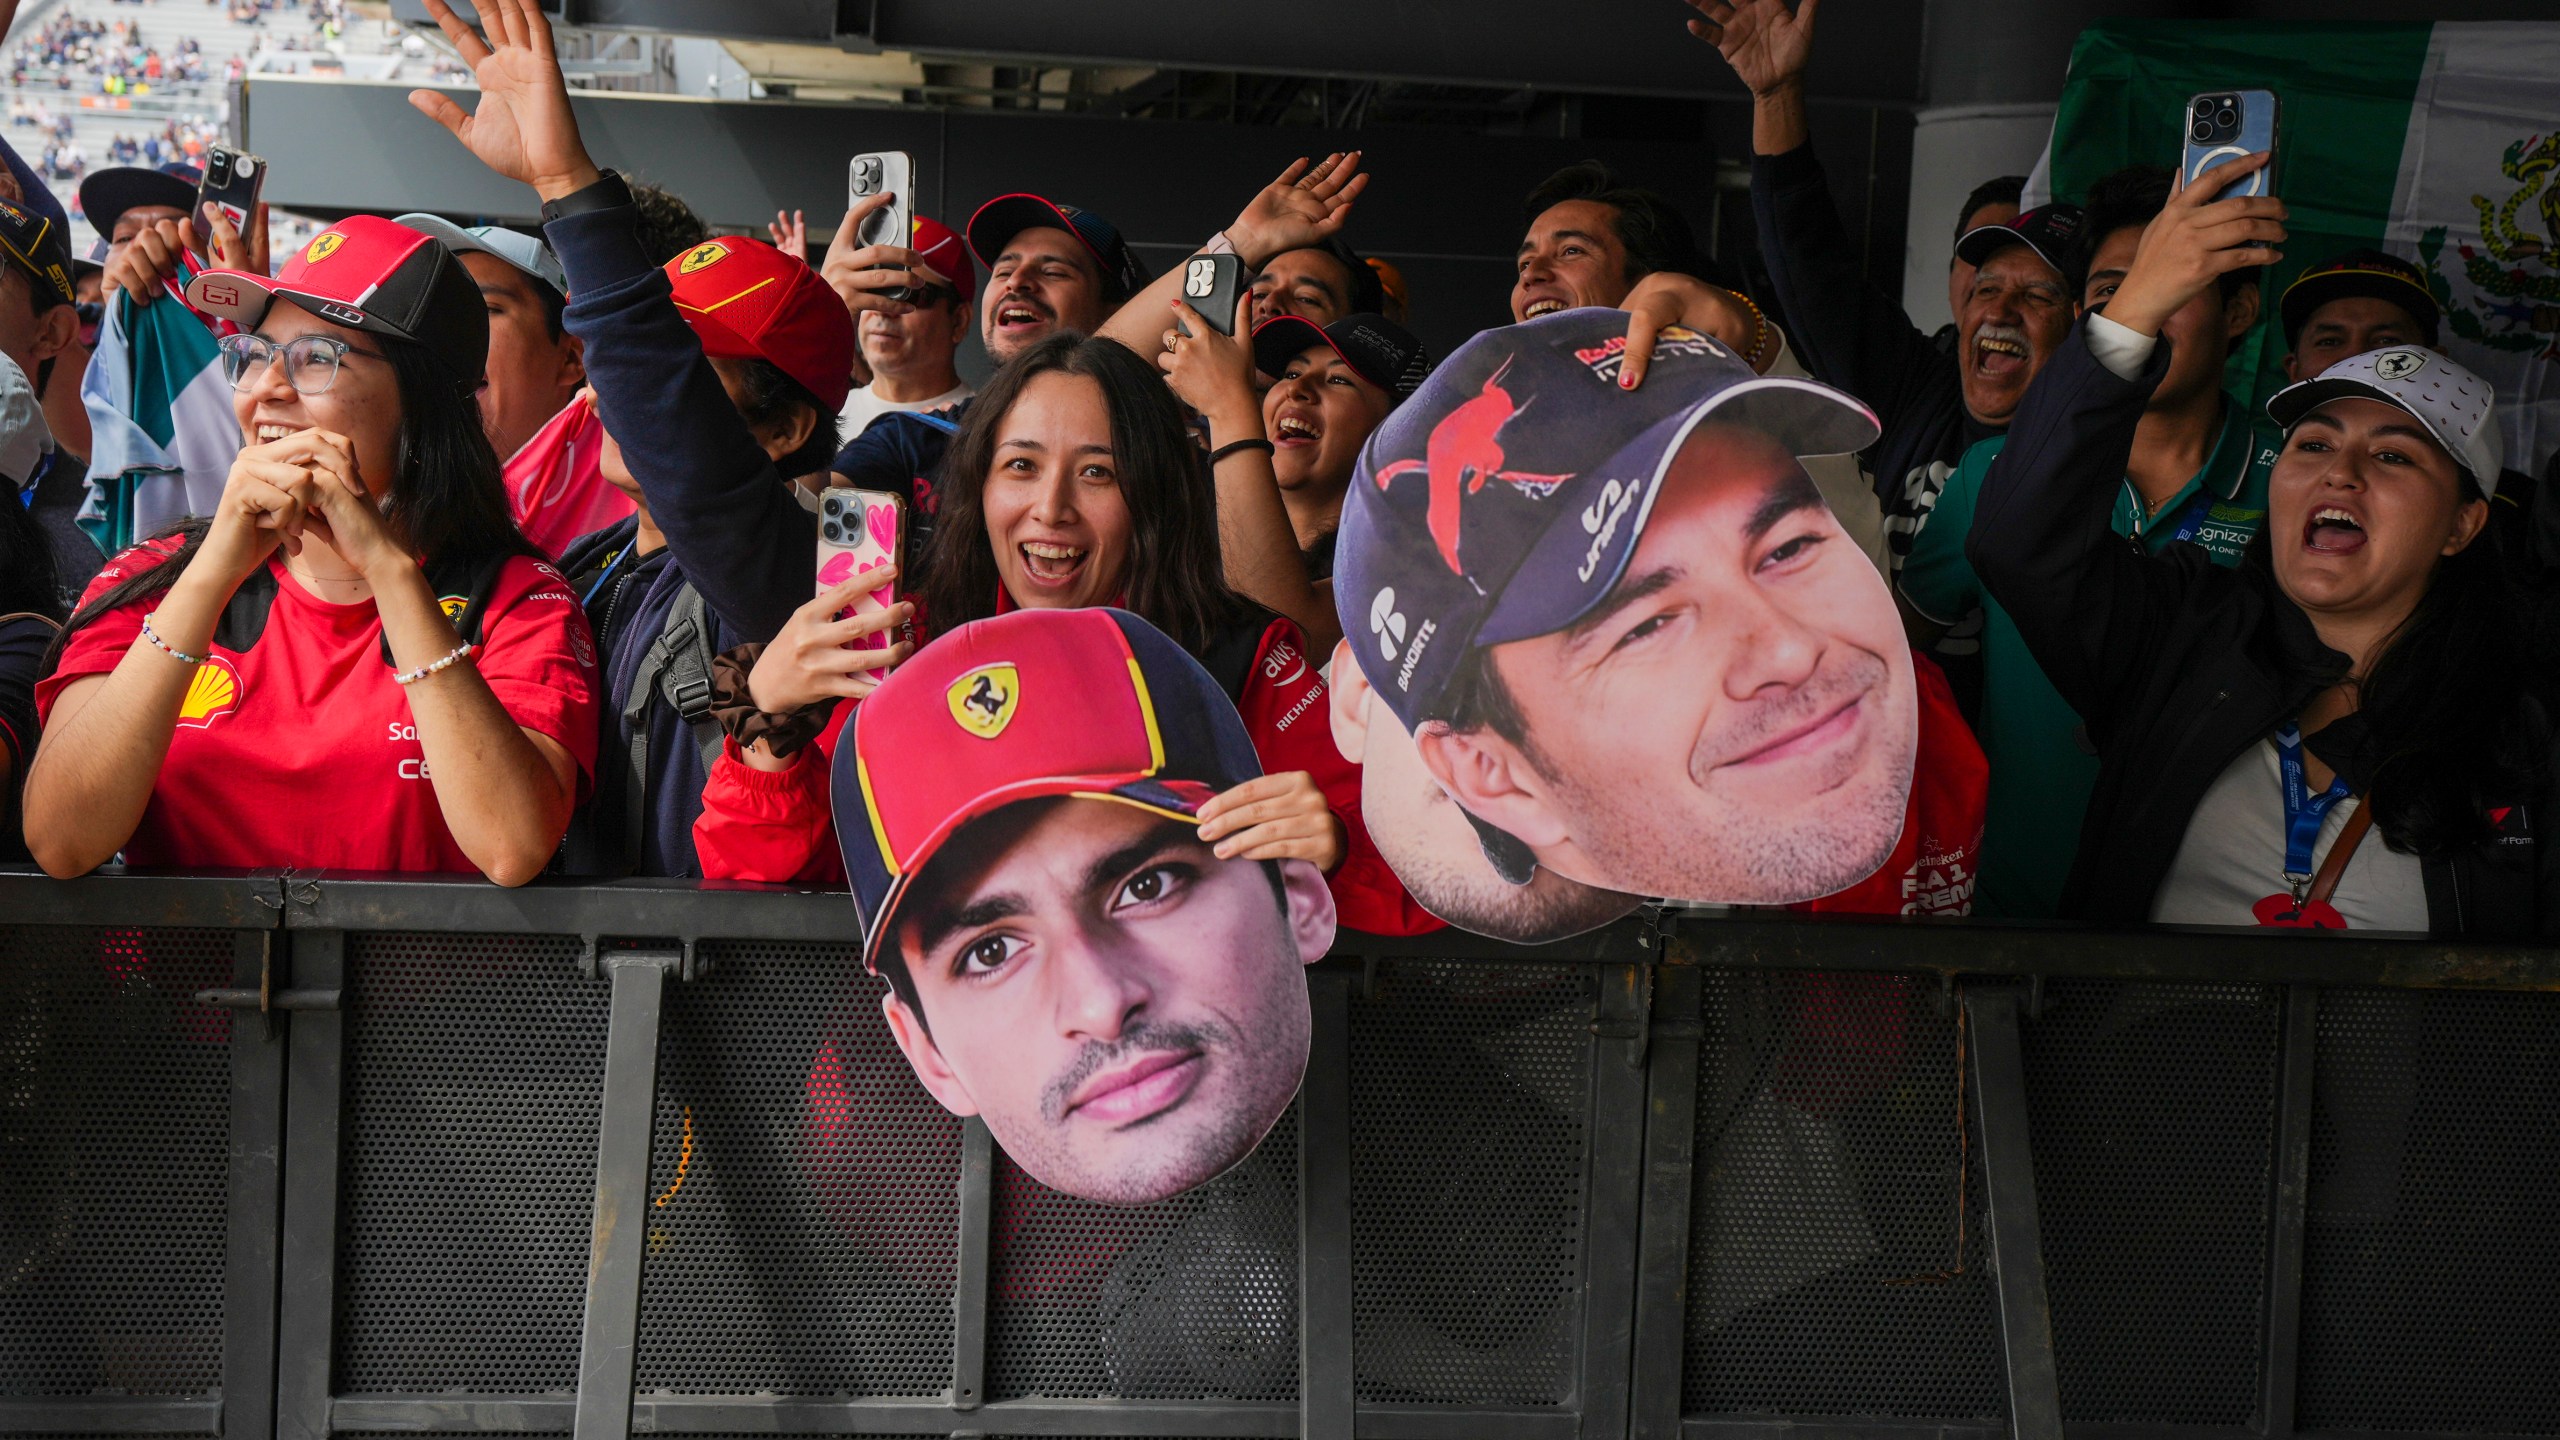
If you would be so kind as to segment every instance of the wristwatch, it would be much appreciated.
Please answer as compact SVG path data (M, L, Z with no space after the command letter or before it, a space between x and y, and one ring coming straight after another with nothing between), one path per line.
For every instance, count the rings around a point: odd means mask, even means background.
M631 205L632 197L628 184L615 169L601 169L598 180L578 190L544 203L541 207L541 220L545 225L563 218L598 210Z

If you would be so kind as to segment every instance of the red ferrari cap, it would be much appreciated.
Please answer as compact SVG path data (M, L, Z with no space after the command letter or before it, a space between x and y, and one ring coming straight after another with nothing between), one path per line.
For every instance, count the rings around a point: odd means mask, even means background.
M665 265L676 305L698 335L707 356L767 359L814 394L832 413L841 408L849 392L856 344L854 325L842 300L811 267L764 242L746 237L718 237L692 247Z
M892 672L859 706L838 749L832 781L840 844L865 927L865 963L874 969L901 896L941 847L970 822L1021 801L1069 795L1124 804L1188 819L1213 795L1262 773L1260 763L1233 703L1194 658L1140 617L1117 609L1021 610L964 625L932 642Z
M275 298L286 299L333 323L416 342L433 352L467 384L476 387L484 376L488 343L487 311L477 285L452 251L422 232L377 216L355 215L323 231L290 257L274 277L240 270L205 270L186 285L185 299L198 310L252 328L262 321Z
M961 236L936 219L919 215L912 222L911 248L923 262L949 281L964 305L973 302L976 292L976 281L971 256Z

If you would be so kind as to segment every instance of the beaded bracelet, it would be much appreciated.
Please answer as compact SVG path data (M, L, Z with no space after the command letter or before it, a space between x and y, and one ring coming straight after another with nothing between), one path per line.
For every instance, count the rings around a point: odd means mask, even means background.
M1208 456L1208 464L1213 468L1225 459L1235 454L1247 451L1258 451L1268 454L1276 454L1274 444L1266 438L1255 437L1233 441L1210 452Z
M1762 352L1771 337L1771 328L1764 313L1749 296L1739 291L1728 291L1751 312L1755 321L1755 329L1751 347L1743 359L1757 372L1763 365Z
M204 664L207 657L188 654L175 648L159 637L153 628L152 621L156 616L156 612L146 613L142 621L140 631L142 638L164 653L192 667Z
M395 673L393 677L396 684L406 687L475 655L477 648L475 644L466 643L443 657L411 671Z

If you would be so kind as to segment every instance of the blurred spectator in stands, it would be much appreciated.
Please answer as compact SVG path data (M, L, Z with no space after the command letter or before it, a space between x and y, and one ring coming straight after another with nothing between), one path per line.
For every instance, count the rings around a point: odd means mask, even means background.
M39 697L48 726L25 792L29 847L51 874L78 875L122 851L134 864L479 872L504 885L528 881L550 861L593 767L596 739L595 657L584 618L556 572L532 556L507 515L497 464L472 403L488 347L485 306L460 262L429 238L376 217L354 216L331 229L335 244L298 251L277 276L217 269L190 284L189 304L251 328L222 342L245 446L214 515L123 553L90 589Z

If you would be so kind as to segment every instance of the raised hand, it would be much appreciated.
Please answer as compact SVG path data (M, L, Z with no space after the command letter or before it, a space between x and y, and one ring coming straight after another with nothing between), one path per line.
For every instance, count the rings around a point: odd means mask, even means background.
M1810 54L1813 23L1820 0L1803 0L1792 12L1786 0L1687 0L1702 17L1688 22L1690 32L1714 46L1755 96L1764 97L1799 84Z
M1259 433L1260 405L1253 388L1255 365L1250 334L1250 294L1239 290L1231 333L1221 334L1188 304L1177 299L1172 306L1180 327L1165 331L1165 349L1156 360L1177 398L1212 421L1212 432L1225 439L1238 424ZM1226 429L1217 424L1222 420L1231 422Z
M488 38L485 43L443 0L424 0L439 26L473 70L482 90L476 109L467 113L438 91L412 90L411 104L442 126L494 172L533 186L546 202L594 183L599 173L582 143L569 103L567 85L556 58L549 24L534 0L474 0Z
M804 212L797 210L784 211L778 210L774 221L769 223L768 232L772 245L793 257L807 261L807 226Z
M2225 187L2264 167L2272 156L2264 151L2214 169L2192 187L2177 179L2162 211L2146 226L2127 274L2111 294L2097 297L2109 319L2142 335L2156 335L2169 316L2229 272L2251 266L2271 264L2282 258L2278 246L2287 238L2285 205L2273 197L2216 199Z
M1248 268L1259 270L1280 253L1317 244L1340 232L1369 177L1360 172L1361 152L1337 152L1316 165L1301 157L1251 200L1226 231L1228 239Z
M800 606L755 661L749 676L749 694L758 710L780 715L830 697L859 699L876 687L884 672L903 661L913 648L907 641L847 649L848 643L893 634L913 620L914 604L903 601L879 611L836 618L861 598L895 582L895 565L858 574Z

